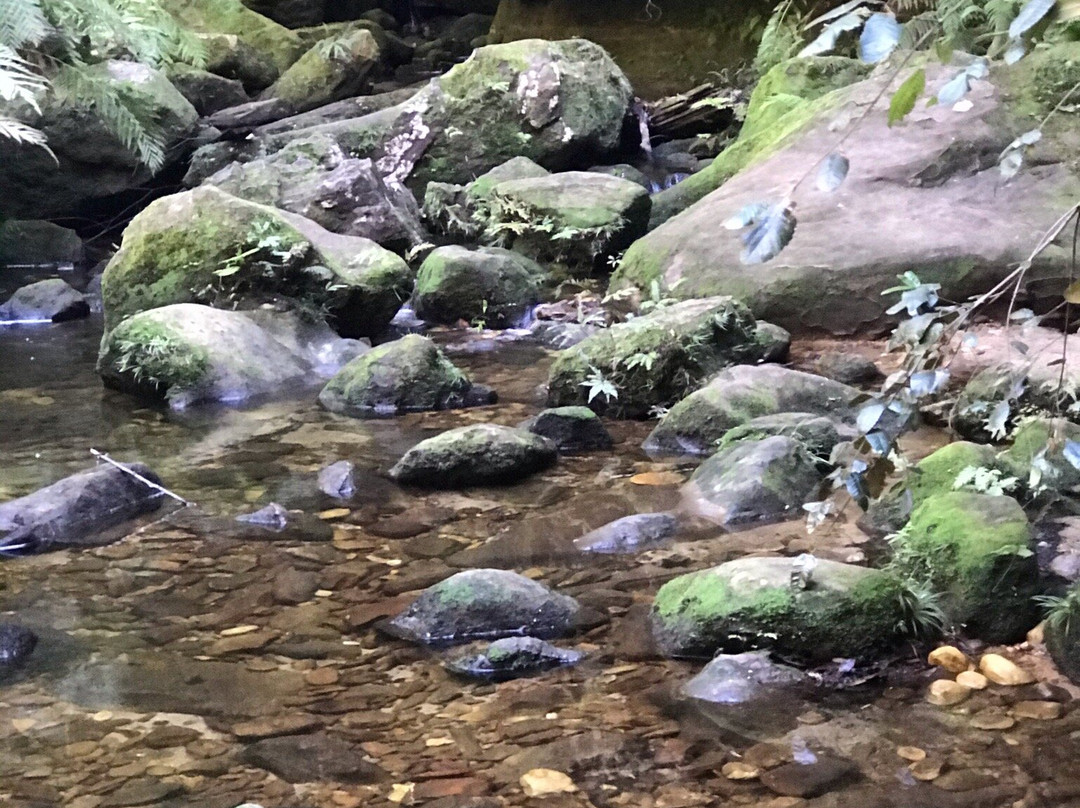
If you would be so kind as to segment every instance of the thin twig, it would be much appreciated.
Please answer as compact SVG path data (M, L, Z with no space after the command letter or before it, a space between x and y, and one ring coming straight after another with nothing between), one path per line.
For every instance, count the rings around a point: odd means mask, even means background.
M107 463L138 480L147 486L164 494L186 506L190 506L195 504L141 475L129 467L115 461L106 454L95 449L91 448L90 452L94 457Z

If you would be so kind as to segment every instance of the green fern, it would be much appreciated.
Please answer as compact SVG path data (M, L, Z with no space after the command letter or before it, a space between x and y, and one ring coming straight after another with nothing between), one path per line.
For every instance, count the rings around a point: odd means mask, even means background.
M803 46L802 18L794 9L794 0L787 0L777 8L766 24L754 59L753 66L756 73L761 77L774 66L795 56Z

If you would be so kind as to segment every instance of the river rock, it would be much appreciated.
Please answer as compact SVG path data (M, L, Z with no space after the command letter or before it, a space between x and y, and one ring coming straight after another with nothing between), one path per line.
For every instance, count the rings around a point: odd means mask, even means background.
M478 239L483 229L493 188L500 183L512 180L543 178L551 173L526 156L514 157L484 173L464 186L448 183L430 182L425 190L423 211L426 221L435 229L449 236L471 240Z
M235 312L185 302L144 311L124 319L103 338L97 369L107 386L150 399L164 399L175 409L208 402L235 404L255 398L278 396L334 374L349 360L367 350L366 344L338 337L325 325L304 322L294 316L263 311Z
M560 452L571 453L610 449L614 443L611 436L598 416L589 407L577 406L570 406L547 409L517 426L553 441Z
M998 456L996 465L1009 475L1015 476L1026 486L1029 482L1036 464L1039 471L1038 484L1053 491L1069 491L1080 485L1080 471L1069 459L1067 449L1070 443L1080 442L1080 425L1063 418L1032 417L1021 422L1013 435L1012 445Z
M398 482L423 486L452 488L479 485L497 485L513 483L552 465L557 457L557 449L552 441L523 430L492 424L478 424L452 429L421 442L408 451L389 471L390 477Z
M362 750L336 736L325 733L315 733L263 739L247 746L240 755L240 760L246 764L267 770L289 783L335 782L340 783L372 783L384 780L388 777L381 768L364 760Z
M132 220L125 231L120 250L111 259L101 280L106 330L111 330L127 315L175 303L198 303L251 309L268 302L285 303L320 317L324 313L344 337L375 336L387 326L411 288L412 274L403 260L367 239L337 235L300 216L233 197L213 187L202 187L156 200Z
M352 497L356 490L354 474L355 466L349 461L343 460L332 464L320 470L317 480L319 489L328 496L339 499L348 499Z
M25 662L36 646L38 641L37 635L29 629L15 623L5 622L0 624L0 671L18 666Z
M652 453L711 454L729 431L760 417L792 412L805 413L851 422L855 419L851 403L859 393L857 389L816 375L772 365L737 365L724 370L711 379L705 387L693 392L670 409L646 440L643 448Z
M1010 660L998 654L984 654L980 659L979 670L988 680L996 684L1008 686L1016 686L1030 684L1036 681L1034 675L1020 667Z
M281 70L267 52L260 50L235 34L204 34L200 38L204 44L206 51L206 60L205 69L211 73L227 79L239 81L249 95L257 94L272 84L279 77ZM212 118L210 123L214 125Z
M874 362L858 354L838 351L830 351L822 354L815 362L815 370L822 375L837 382L850 385L870 384L883 379L883 374Z
M966 700L972 694L972 689L956 681L949 679L940 679L932 682L928 690L926 698L927 702L933 705L943 707L953 706Z
M788 797L811 798L820 796L834 788L858 777L858 768L852 760L831 756L817 755L812 763L791 762L762 773L761 782L773 792Z
M101 465L92 469L72 475L26 496L0 504L0 546L13 549L18 545L21 553L70 547L97 546L117 539L115 528L137 517L157 510L161 504L162 493L112 465ZM158 485L162 482L153 471L140 463L126 464L132 471Z
M755 336L757 323L742 304L730 298L720 297L679 303L607 328L561 352L551 367L548 380L548 406L586 405L598 412L640 418L647 416L652 408L672 406L712 374L730 365L756 360L760 356ZM591 392L592 379L598 374L614 386L617 395Z
M745 440L722 449L708 459L696 470L683 490L688 506L696 513L719 524L726 525L753 520L782 518L801 511L802 505L815 497L823 479L814 459L800 442L785 436L774 436L758 440Z
M579 652L560 648L534 637L511 637L494 641L479 653L468 653L453 657L445 663L447 668L456 673L475 678L500 681L527 676L555 668L576 665L584 656Z
M555 592L544 585L511 571L490 569L475 569L458 573L425 590L409 608L388 622L385 627L393 633L419 643L458 643L478 639L520 635L547 638L562 636L572 628L580 606L573 598Z
M789 437L804 446L809 453L816 458L828 458L832 450L842 439L841 431L836 422L824 416L801 412L785 412L754 418L742 425L728 430L719 440L717 448L725 448L741 441L761 439L774 436ZM851 432L850 427L844 427L845 435Z
M245 103L250 100L242 82L186 65L170 65L167 75L170 81L195 109L200 116L206 117L223 109Z
M420 267L412 300L415 313L420 319L443 324L454 324L460 321L486 328L505 328L520 325L530 308L540 301L540 284L546 280L547 274L538 264L516 252L497 248L468 249L460 246L444 246L431 251Z
M954 625L963 626L967 634L995 643L1019 641L1038 621L1032 600L1038 589L1037 563L1030 548L1031 533L1025 513L1014 498L963 491L953 491L928 497L913 513L907 526L892 543L897 570L924 578L939 595L946 618Z
M60 322L87 317L90 313L90 307L85 297L60 278L41 280L20 288L0 307L0 321Z
M280 117L302 112L361 93L380 57L379 48L371 32L363 29L353 29L323 40L315 44L282 73L275 83L264 91L261 98L277 101L288 111Z
M275 531L282 531L288 526L291 520L289 511L279 503L272 502L254 512L238 515L235 521L253 525Z
M248 8L239 0L215 0L209 3L204 0L162 0L162 5L185 26L197 32L207 34L214 38L224 35L241 42L249 49L261 54L270 61L277 72L284 72L304 51L302 42L297 34L268 18ZM214 53L209 59L209 69L213 72L218 72Z
M61 217L75 214L94 202L145 184L154 174L132 151L123 145L87 104L59 99L54 91L42 98L40 115L27 106L17 114L21 121L45 133L51 152L29 144L8 145L0 156L0 185L6 192L0 200L0 215L29 219ZM84 68L93 78L109 85L112 90L129 94L158 122L168 166L186 157L198 116L194 108L160 72L138 62L109 60Z
M659 589L652 610L653 633L659 648L667 655L683 657L712 656L717 652L738 653L754 649L769 649L783 657L823 663L836 658L867 659L892 647L901 637L899 598L905 584L892 573L818 558L804 588L794 582L800 575L794 558L753 557L735 560L710 569L679 576Z
M383 417L404 412L448 409L493 403L494 395L488 388L473 384L466 375L450 362L436 344L426 337L410 334L392 342L384 344L360 356L341 369L325 386L319 396L320 403L330 411L357 417Z
M611 522L584 535L574 541L575 546L586 553L612 554L633 553L655 548L674 536L678 529L678 519L671 513L650 513L631 515Z
M75 231L44 220L9 220L0 224L0 264L78 264L83 261L85 254L83 242Z

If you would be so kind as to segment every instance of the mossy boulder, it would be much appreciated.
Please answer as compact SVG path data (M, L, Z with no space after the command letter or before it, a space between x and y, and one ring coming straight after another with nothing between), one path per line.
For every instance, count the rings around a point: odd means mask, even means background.
M402 259L366 239L333 234L300 216L235 198L213 187L202 187L154 201L127 226L120 249L107 266L101 283L106 331L116 326L125 316L165 305L190 302L251 309L266 303L290 305L308 313L325 314L344 337L373 336L384 329L407 297L412 283L411 271Z
M233 34L203 34L201 38L206 51L206 60L205 69L209 72L226 79L239 81L249 95L257 94L273 84L280 75L281 71L269 56L245 40Z
M223 109L245 103L250 100L242 83L237 80L224 77L208 71L181 64L174 64L169 67L167 74L170 81L177 89L193 106L200 116L208 116Z
M475 387L466 375L451 363L435 343L423 336L412 334L379 346L355 359L339 371L325 386L319 396L320 403L330 411L357 417L378 417L407 412L456 408L470 405L490 403L493 397L487 388Z
M294 32L246 7L240 0L162 0L162 5L188 28L201 33L233 35L243 41L253 49L267 55L279 72L284 72L303 52L301 40Z
M436 488L457 488L478 485L501 485L516 482L550 466L557 460L557 449L550 440L520 429L492 424L478 424L449 430L419 443L408 451L389 471L390 477L398 482Z
M493 642L479 653L469 653L451 658L445 663L447 668L457 674L485 680L502 681L535 674L555 668L575 665L583 658L583 654L573 650L559 648L535 637L508 637Z
M413 297L413 306L418 317L435 323L452 324L463 321L493 328L507 328L519 324L532 306L540 301L540 286L547 274L537 263L515 252L497 248L469 249L457 246L439 247L430 253L419 269Z
M762 416L773 416L787 412L808 413L851 423L855 417L851 403L859 393L857 389L816 375L772 365L737 365L721 371L704 387L692 393L672 407L645 441L644 448L651 453L711 454L729 431Z
M833 448L842 438L837 422L828 417L805 412L783 412L772 415L766 415L754 418L725 432L716 445L716 449L723 449L743 441L756 440L776 436L789 437L802 445L816 459L828 458Z
M815 498L823 479L815 460L801 443L787 436L774 436L757 440L744 440L722 449L710 457L696 470L683 490L686 505L698 514L719 524L727 525L756 520L770 520L784 518L800 512L804 503Z
M358 94L362 91L374 68L379 64L380 50L372 33L364 29L353 29L316 43L294 62L262 95L262 99L274 99L288 106L292 113L298 113Z
M0 216L29 219L51 219L83 213L95 202L145 184L154 175L137 154L122 143L98 115L92 103L67 100L54 90L42 97L39 113L25 105L13 114L24 123L40 130L46 137L52 153L33 145L7 142L0 152L0 186L6 190L0 203ZM126 96L158 124L164 149L163 169L186 158L199 114L162 73L138 62L110 60L85 68L93 79L108 85L109 90Z
M600 419L590 408L582 406L569 406L547 409L520 424L519 427L553 441L560 452L572 453L608 449L614 444L612 438Z
M174 304L128 316L105 335L96 367L106 386L152 400L166 400L174 409L207 402L235 404L255 399L277 396L328 376L367 348L361 343L336 337L323 325L305 323L292 316L266 312L233 312L192 304Z
M20 288L4 303L0 307L0 321L29 322L62 322L87 317L90 313L90 307L86 297L60 278L53 278L36 282Z
M1031 547L1031 532L1025 512L1013 498L963 491L952 491L927 497L914 511L905 529L893 540L894 566L899 572L929 584L941 596L943 608L948 619L967 633L990 642L1013 642L1021 638L1038 620L1032 599L1038 590L1038 569Z
M653 634L662 652L681 657L711 657L718 652L736 653L765 648L780 656L812 663L824 663L839 657L867 660L891 649L901 638L901 597L906 585L892 573L817 558L805 589L792 583L798 577L795 558L760 558L737 559L713 568L681 576L665 584L657 593L652 610Z
M731 298L719 297L679 303L604 329L560 353L551 367L548 380L548 406L586 405L598 412L638 418L647 416L652 408L671 406L697 387L708 377L727 366L759 359L760 347L755 338L757 323L741 303ZM591 390L599 378L614 385L617 395Z
M1070 444L1080 443L1080 426L1063 418L1036 417L1021 421L1014 434L1012 445L998 456L998 464L1010 474L1017 477L1025 486L1035 473L1039 484L1052 491L1063 491L1073 489L1080 485L1080 470L1070 461L1069 455L1080 461L1070 449Z
M423 210L426 221L436 230L449 236L470 240L478 239L483 230L490 207L488 203L494 187L500 183L515 180L544 178L551 173L527 157L518 156L486 172L464 186L441 182L430 182L425 190Z
M572 628L580 607L574 599L556 592L544 585L511 571L491 569L475 569L458 573L425 590L411 606L388 622L385 627L396 635L424 644L448 644L518 635L550 638L564 635Z

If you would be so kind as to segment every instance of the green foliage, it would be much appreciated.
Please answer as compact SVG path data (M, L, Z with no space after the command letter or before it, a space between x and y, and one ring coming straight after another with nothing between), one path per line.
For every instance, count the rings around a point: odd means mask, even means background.
M1003 472L999 469L971 466L966 466L958 475L953 485L956 490L965 489L996 496L1002 496L1015 490L1020 481L1015 477L1005 477Z
M606 404L618 399L619 391L615 383L604 375L602 371L590 365L591 374L580 384L588 389L588 396L587 400L590 404L596 397L602 395Z
M1073 625L1080 622L1080 588L1073 588L1065 596L1039 596L1035 598L1036 603L1044 610L1047 628L1059 636L1064 637L1068 636Z
M926 79L925 70L919 68L909 78L905 80L890 100L888 116L888 124L891 126L903 120L914 108L916 101L925 89Z
M129 321L121 325L115 348L117 356L115 367L120 374L129 374L136 383L152 385L163 390L174 387L186 388L198 384L207 373L208 359L204 352L196 351L168 331Z
M788 0L778 6L766 24L753 63L754 70L760 76L764 76L772 67L795 56L803 45L803 21L800 14L795 11L792 0Z
M903 634L914 639L923 640L935 639L943 634L948 621L939 595L929 586L924 583L909 579L898 593L899 609L901 617L898 623L898 630Z

